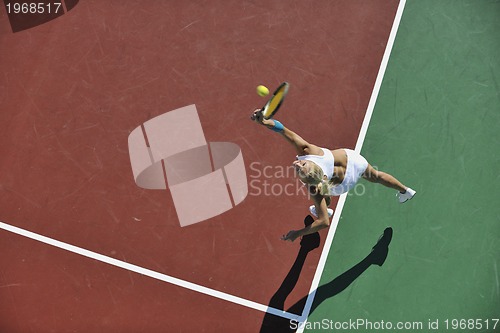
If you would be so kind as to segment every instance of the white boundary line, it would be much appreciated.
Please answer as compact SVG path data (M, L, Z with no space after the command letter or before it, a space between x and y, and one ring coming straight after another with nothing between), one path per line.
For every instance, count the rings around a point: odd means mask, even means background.
M360 153L362 147L366 136L367 131L373 112L390 56L400 23L406 2L406 0L400 0L393 24L379 70L361 129L358 138L355 149L356 152ZM340 196L335 211L323 249L306 303L302 315L299 320L300 324L297 333L303 333L305 325L311 309L315 296L326 262L332 243L339 221L347 197L347 193Z
M297 320L300 316L245 299L209 288L154 271L132 264L122 261L97 253L69 244L44 236L32 232L1 222L0 223L0 229L8 231L37 241L68 251L105 263L134 272L159 280L184 288L214 297L260 311L265 312L291 320Z

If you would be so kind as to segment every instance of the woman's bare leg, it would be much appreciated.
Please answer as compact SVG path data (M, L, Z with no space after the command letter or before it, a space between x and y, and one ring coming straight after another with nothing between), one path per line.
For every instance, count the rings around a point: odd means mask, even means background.
M375 169L369 164L366 170L362 176L367 180L374 183L378 183L390 188L398 190L400 193L404 193L408 187L404 185L398 180L393 176L389 174Z

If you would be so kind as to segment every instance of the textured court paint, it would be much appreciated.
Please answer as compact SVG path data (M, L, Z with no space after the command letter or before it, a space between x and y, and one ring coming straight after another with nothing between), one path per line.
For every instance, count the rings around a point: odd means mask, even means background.
M367 255L386 226L394 227L394 235L384 267L371 266L351 283L343 281L347 288L333 297L324 292L318 297L309 320L314 323L326 319L338 322L360 319L399 322L414 321L423 323L423 328L414 332L436 332L428 329L428 320L439 320L439 331L445 331L445 319L484 319L499 318L500 300L499 274L500 258L499 190L496 184L500 162L498 157L500 114L499 84L500 76L500 42L498 38L500 2L482 1L408 1L362 153L376 166L391 173L419 192L414 199L403 205L397 204L393 191L366 182L366 195L348 198L320 285L325 285L358 263ZM326 290L332 292L343 286ZM306 328L306 332L320 331ZM360 332L370 331L359 327ZM354 330L337 330L343 333ZM481 330L467 329L472 332Z

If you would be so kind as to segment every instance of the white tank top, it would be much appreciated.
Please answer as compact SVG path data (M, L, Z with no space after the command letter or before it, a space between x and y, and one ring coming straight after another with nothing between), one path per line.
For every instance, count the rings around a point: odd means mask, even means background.
M327 177L329 181L333 175L334 169L334 157L332 153L329 149L321 148L323 152L323 156L315 155L304 155L295 157L299 160L308 160L313 162L319 166Z

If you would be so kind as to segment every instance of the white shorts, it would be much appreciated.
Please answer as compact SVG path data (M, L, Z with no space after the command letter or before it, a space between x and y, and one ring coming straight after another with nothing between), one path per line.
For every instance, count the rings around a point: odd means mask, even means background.
M366 170L368 166L368 163L366 159L355 151L348 149L344 149L347 155L347 166L343 181L341 184L331 187L329 193L332 196L338 196L351 190L356 184L359 179Z

